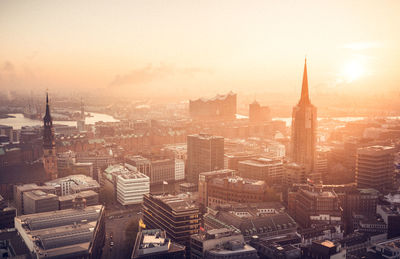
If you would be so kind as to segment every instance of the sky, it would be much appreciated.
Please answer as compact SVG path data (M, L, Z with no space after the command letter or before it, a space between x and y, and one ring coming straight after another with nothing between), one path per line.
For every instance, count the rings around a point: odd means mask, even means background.
M400 69L400 0L368 1L281 0L247 1L221 0L199 1L181 0L155 1L151 0L135 1L41 0L1 0L0 5L0 89L41 90L78 90L118 92L129 96L178 95L188 99L233 91L256 96L261 93L300 94L304 60L307 56L309 86L311 98L320 94L339 93L361 94L365 93L399 91Z

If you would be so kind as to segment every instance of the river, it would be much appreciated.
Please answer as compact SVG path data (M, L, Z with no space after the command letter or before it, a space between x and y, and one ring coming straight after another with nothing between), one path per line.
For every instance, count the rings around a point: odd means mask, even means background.
M33 126L42 125L44 121L40 120L36 120L24 117L22 113L19 113L15 114L8 114L15 117L13 118L4 118L0 119L0 125L4 125L11 126L15 129L19 129L23 126ZM93 124L100 121L107 122L114 122L118 121L118 120L111 116L106 114L96 113L90 112L91 116L92 117L86 117L85 119L85 123L88 124ZM53 121L54 124L60 124L72 126L77 126L77 122L75 121Z

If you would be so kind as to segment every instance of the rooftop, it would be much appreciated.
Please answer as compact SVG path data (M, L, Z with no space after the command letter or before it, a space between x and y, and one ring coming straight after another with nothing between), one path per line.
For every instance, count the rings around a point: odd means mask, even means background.
M159 200L163 203L167 205L172 209L176 211L177 211L198 210L198 206L194 204L194 203L190 198L188 195L184 194L173 195L169 194L164 194L166 195L150 195L155 199Z
M45 257L56 257L65 254L83 254L88 252L98 221L104 210L102 205L85 207L81 209L70 209L48 212L20 216L15 218L16 223L16 227L21 226L19 230L25 232L24 234L31 243L36 254Z

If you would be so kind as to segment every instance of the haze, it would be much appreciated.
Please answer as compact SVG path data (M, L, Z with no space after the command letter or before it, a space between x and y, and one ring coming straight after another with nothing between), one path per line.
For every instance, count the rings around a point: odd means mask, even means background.
M4 90L43 90L48 87L52 91L76 90L100 91L144 97L177 95L183 98L194 98L232 91L253 96L263 92L299 96L304 59L307 55L311 97L332 93L347 93L356 94L398 92L400 76L397 69L400 65L399 1L194 1L6 1L0 1L0 88Z

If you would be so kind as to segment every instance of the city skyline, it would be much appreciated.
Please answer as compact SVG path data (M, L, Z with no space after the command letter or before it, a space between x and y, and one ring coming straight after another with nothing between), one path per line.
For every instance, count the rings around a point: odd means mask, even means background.
M379 92L397 92L399 77L396 68L399 64L398 48L400 39L395 31L400 19L395 12L400 4L396 1L375 2L367 1L324 3L317 1L254 2L251 6L243 1L214 3L210 2L171 2L167 5L154 1L142 2L120 1L113 5L103 2L92 3L88 1L73 2L42 1L34 3L27 1L2 1L1 8L0 29L2 33L2 49L0 53L0 85L2 89L61 90L94 90L145 97L171 95L171 89L183 99L195 98L207 91L210 95L231 91L252 95L266 92L281 93L285 95L298 95L300 60L306 56L314 65L309 71L312 82L309 92L312 96L329 93L356 93L361 95Z

